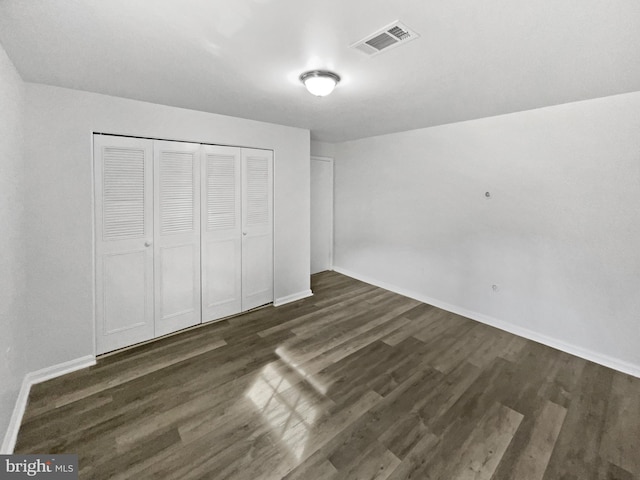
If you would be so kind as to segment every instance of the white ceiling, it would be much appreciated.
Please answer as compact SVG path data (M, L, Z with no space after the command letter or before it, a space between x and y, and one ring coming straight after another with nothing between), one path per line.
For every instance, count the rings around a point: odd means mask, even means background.
M313 139L333 142L525 110L550 105L640 90L640 1L634 0L227 0L0 0L0 41L25 80L311 129ZM349 48L350 44L397 19L422 36L416 40L371 58ZM307 93L297 79L304 70L328 67L344 79L331 96L319 99Z

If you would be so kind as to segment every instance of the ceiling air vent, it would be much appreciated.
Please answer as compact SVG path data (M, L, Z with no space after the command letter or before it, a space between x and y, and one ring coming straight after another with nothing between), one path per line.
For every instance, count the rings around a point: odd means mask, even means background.
M375 55L383 51L389 50L419 37L417 33L411 30L401 22L397 21L369 35L363 39L349 46L369 56Z

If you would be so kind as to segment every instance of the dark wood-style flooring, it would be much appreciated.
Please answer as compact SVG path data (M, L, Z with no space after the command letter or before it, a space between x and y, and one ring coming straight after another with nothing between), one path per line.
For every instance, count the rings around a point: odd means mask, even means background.
M314 297L278 308L269 307L100 359L96 366L34 386L18 438L16 453L79 453L80 479L366 479L507 479L526 480L587 479L627 480L640 478L640 379L635 378L330 271L312 277Z

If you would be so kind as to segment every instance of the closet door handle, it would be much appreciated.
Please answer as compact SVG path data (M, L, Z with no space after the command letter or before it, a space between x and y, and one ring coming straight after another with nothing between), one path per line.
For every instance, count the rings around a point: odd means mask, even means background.
M247 234L247 232L243 232L243 236L246 236Z
M151 241L145 241L145 247L149 247L153 244L152 243Z

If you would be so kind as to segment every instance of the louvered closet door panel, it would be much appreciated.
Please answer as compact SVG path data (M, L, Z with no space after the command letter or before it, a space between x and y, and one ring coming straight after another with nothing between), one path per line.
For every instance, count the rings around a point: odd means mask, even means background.
M96 321L97 353L100 354L153 338L154 334L153 301L153 249L150 243L153 237L153 206L152 141L148 140L101 135L94 135L96 254Z
M268 150L242 149L242 201L243 205L242 216L243 229L242 242L242 311L273 302L273 152Z
M202 301L203 321L210 321L241 312L241 298L241 157L239 148L212 146L203 146L202 169L202 188L203 192L202 215Z
M196 324L201 322L200 270L200 145L180 142L154 141L154 185L155 207L154 215L155 235L155 322L156 336L167 334Z

